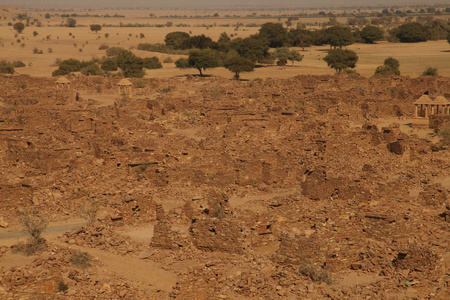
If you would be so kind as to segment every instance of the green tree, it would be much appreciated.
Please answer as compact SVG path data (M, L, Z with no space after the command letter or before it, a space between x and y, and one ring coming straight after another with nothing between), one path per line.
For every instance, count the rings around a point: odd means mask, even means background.
M116 57L119 68L122 70L124 77L131 77L140 78L145 75L145 71L143 70L144 64L144 60L141 58L135 55L130 51L126 50L122 50L122 51L118 53Z
M364 42L369 44L373 44L374 42L382 39L384 35L384 32L378 27L369 25L365 27L364 27L361 32L361 37Z
M396 59L392 57L389 57L385 59L384 64L384 65L389 66L395 69L399 69L400 65L399 61Z
M226 32L223 32L220 36L216 44L218 50L222 52L227 52L230 50L231 44L231 39Z
M447 35L447 42L450 43L450 31Z
M270 22L262 25L259 31L259 36L268 40L269 42L269 46L275 48L281 47L285 46L286 43L288 38L287 30L285 29L281 23L276 23Z
M354 37L350 29L346 27L343 27L339 25L335 25L335 26L330 27L325 30L325 35L326 43L333 47L335 50L338 46L340 50L343 46L347 46L353 44L354 42Z
M324 61L327 62L327 65L332 68L335 69L337 73L341 73L342 70L349 68L354 68L358 60L358 56L357 55L354 51L350 50L333 49L335 50L330 50L327 55L327 56L324 57Z
M117 71L118 67L118 65L116 59L112 58L107 58L102 62L101 67L104 71Z
M104 75L104 73L97 64L93 63L94 64L89 64L89 65L81 69L81 74L86 75L92 75L99 76Z
M182 49L192 49L190 48L202 49L213 48L215 45L211 38L207 37L206 36L202 34L202 35L193 36L183 42L182 47Z
M180 31L176 32L172 32L167 34L164 41L166 45L166 46L170 47L174 49L181 49L186 40L189 40L190 36L188 33L184 32L178 32Z
M301 47L304 52L306 46L307 47L308 47L312 45L314 37L314 35L311 31L303 29L291 29L288 34L288 41L291 46L300 47Z
M90 26L90 30L95 32L96 33L102 29L102 26L98 24L91 24Z
M46 13L45 16L46 19L50 19L51 16L50 13Z
M77 21L75 19L71 18L67 18L66 21L66 26L69 27L76 27Z
M282 48L277 48L273 54L275 58L281 61L286 61L289 59L289 55L290 51L287 47L280 47Z
M395 29L391 30L390 34L396 38L401 42L406 43L410 43L421 42L426 41L430 39L430 33L427 27L417 22L408 23L401 25Z
M293 66L296 60L297 61L299 62L302 61L303 57L299 52L293 49L289 51L288 58L292 63Z
M236 50L240 56L251 60L254 62L263 60L269 56L269 43L266 39L262 39L255 36L250 36L252 37L244 38L245 39L239 38L232 41L232 48Z
M189 62L187 58L179 58L179 59L174 62L176 63L174 63L177 68L186 69L186 68L190 68L190 66Z
M214 68L219 66L219 61L216 54L213 50L209 49L205 49L201 50L192 50L189 55L188 60L189 66L198 70L200 74L200 76L204 76L202 71L210 68Z
M25 27L25 26L22 22L18 22L13 25L13 29L17 31L19 34L22 33Z
M234 73L234 77L237 81L240 77L240 73L245 72L249 72L253 71L254 67L254 62L248 59L235 55L225 59L224 63L224 67L230 71Z

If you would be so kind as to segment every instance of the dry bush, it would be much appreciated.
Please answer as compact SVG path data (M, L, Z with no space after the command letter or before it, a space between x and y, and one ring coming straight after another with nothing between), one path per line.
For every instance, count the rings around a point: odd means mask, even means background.
M15 252L22 253L28 256L44 250L46 244L46 240L41 237L42 232L44 231L48 224L47 220L41 216L36 212L29 209L25 209L17 212L20 218L20 221L25 230L29 235L27 242L21 242L14 246L13 251Z
M70 258L70 262L77 267L82 268L80 269L85 269L89 267L91 267L91 257L89 253L81 251L78 250L72 254Z
M325 269L321 268L319 268L312 263L308 260L305 260L299 267L299 272L303 275L310 278L312 281L317 282L323 282L327 284L331 284L332 280L331 279L331 275L329 271Z
M90 224L95 223L97 220L97 216L99 209L99 207L98 202L94 201L93 201L88 205L82 205L80 209L80 216L84 219Z

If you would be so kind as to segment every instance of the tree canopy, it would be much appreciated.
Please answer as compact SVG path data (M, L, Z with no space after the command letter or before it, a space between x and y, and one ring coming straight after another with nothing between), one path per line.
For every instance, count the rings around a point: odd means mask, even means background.
M185 32L175 31L177 32L172 32L167 34L164 41L166 45L166 46L170 47L174 49L182 49L183 46L186 40L190 38L189 34Z
M240 56L248 59L255 62L265 59L269 56L269 42L265 39L260 38L255 36L252 36L247 38L241 39L243 38L237 38L231 42L232 47L237 51Z
M384 32L378 27L369 25L365 27L364 27L361 32L361 37L364 42L369 44L373 44L374 42L382 39L384 35Z
M66 21L66 26L69 27L76 27L77 21L75 19L71 18L67 18Z
M417 22L412 22L414 23L409 23L403 24L396 28L391 31L391 35L397 38L401 42L406 43L410 43L421 42L426 41L430 39L430 33L427 27Z
M375 75L382 76L387 76L394 75L399 76L400 74L400 69L399 71L400 64L398 60L392 57L389 57L384 60L384 64L382 66L378 66L375 71Z
M337 73L339 73L343 70L349 68L354 68L356 65L357 60L358 62L358 57L356 53L352 50L348 50L334 49L335 50L330 50L327 55L327 56L324 57L324 61L327 62L328 66L336 70Z
M13 25L13 29L17 31L19 34L22 33L25 27L25 26L22 22L18 22Z
M220 66L219 60L214 50L208 49L202 49L198 50L191 50L188 59L182 58L176 61L175 64L178 68L194 68L198 70L201 76L203 76L203 70L210 68L214 68Z
M224 67L234 73L234 77L237 81L240 77L240 73L243 72L249 72L253 71L254 67L254 63L251 60L235 55L225 59L224 63Z
M91 24L90 26L90 30L95 32L96 33L102 29L102 26L98 24Z
M302 29L291 29L288 34L288 41L291 46L301 47L304 51L306 46L307 47L308 47L312 45L314 39L314 35L310 30Z
M334 26L330 27L325 30L325 37L326 43L336 49L338 46L340 50L343 46L345 46L352 45L355 41L353 34L349 28L338 25Z
M259 36L268 40L269 44L269 46L275 48L279 47L283 47L287 41L287 31L283 26L281 23L275 23L269 22L262 25L259 31Z

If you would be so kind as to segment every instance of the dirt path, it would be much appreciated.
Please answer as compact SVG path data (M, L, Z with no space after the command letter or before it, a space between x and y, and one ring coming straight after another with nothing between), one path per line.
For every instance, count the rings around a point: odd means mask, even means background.
M55 237L60 234L67 232L76 227L81 226L86 224L86 221L82 220L71 220L66 222L50 223L48 227L47 227L42 234L43 238L49 239ZM21 240L25 240L28 234L22 229L16 226L8 228L0 228L0 246L11 246Z
M93 256L103 265L101 268L113 272L118 276L136 282L141 282L142 284L141 288L145 290L160 290L170 292L175 285L178 279L177 274L164 270L164 266L158 263L148 260L139 259L127 256L123 256L97 249L66 244L55 239L51 239L50 243L86 252Z
M57 236L78 226L86 224L84 221L73 220L66 223L58 223L50 224L42 235L51 244L87 252L98 260L102 265L101 269L115 273L118 277L122 277L135 282L142 282L142 290L158 290L170 292L178 279L178 275L173 272L165 270L163 265L149 260L144 260L126 256L119 255L98 249L67 244L58 240ZM16 228L9 228L10 232L5 230L0 231L0 245L9 247L21 240L25 240L27 235L24 231ZM6 267L19 266L23 266L28 264L35 258L14 254L8 253L0 260L0 266Z

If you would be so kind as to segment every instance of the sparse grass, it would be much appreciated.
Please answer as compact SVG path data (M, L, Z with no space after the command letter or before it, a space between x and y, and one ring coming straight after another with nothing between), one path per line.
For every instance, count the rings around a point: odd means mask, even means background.
M58 292L63 292L69 289L68 285L66 284L62 281L61 281L58 286Z
M136 169L136 173L139 174L143 173L148 167L155 164L156 163L150 162L143 162L138 165Z
M450 128L444 128L439 132L439 136L442 138L441 143L446 146L450 145Z
M327 284L331 284L332 283L331 276L330 272L328 270L315 266L311 261L307 260L305 260L299 267L299 272L303 275L311 279L312 281L317 282L323 282Z
M221 203L215 202L212 209L212 216L216 218L223 219L225 216L223 209L223 207L219 204Z
M70 258L70 262L75 266L79 268L84 269L91 267L91 256L89 253L81 251L78 250L72 254Z
M146 82L143 80L138 80L134 81L134 86L137 88L144 88L146 86Z
M171 86L169 86L158 90L158 92L163 93L167 93L173 90L175 88Z
M213 90L209 93L210 98L213 100L218 100L222 99L225 95L226 93L225 89L221 86L220 85L216 85Z

